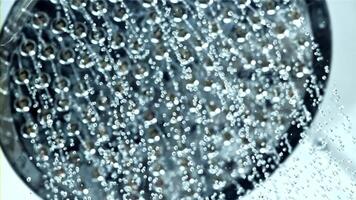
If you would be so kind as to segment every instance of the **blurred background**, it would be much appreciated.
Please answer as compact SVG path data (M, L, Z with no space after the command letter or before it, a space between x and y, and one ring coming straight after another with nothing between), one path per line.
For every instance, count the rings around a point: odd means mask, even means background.
M331 73L324 101L307 137L297 148L280 168L268 179L252 192L244 197L244 199L333 199L356 199L356 81L356 0L327 0L331 19L333 38L333 49ZM39 198L22 182L9 165L2 152L0 152L0 200L20 199L25 200L38 200ZM3 22L14 0L0 0L0 25Z

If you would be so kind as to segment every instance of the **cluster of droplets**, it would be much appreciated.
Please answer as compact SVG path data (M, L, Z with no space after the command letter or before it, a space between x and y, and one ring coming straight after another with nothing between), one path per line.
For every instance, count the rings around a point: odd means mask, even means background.
M44 174L44 185L49 191L47 198L52 199L74 198L111 199L219 199L236 198L252 188L254 183L267 176L278 165L280 157L291 150L288 145L280 151L276 150L291 125L305 126L311 120L308 111L304 106L303 99L313 85L313 70L312 66L314 49L306 6L303 1L287 0L192 0L52 0L38 2L30 12L29 20L15 41L17 45L9 57L11 79L9 85L15 124L29 154L34 156L33 161ZM316 94L315 103L319 100Z

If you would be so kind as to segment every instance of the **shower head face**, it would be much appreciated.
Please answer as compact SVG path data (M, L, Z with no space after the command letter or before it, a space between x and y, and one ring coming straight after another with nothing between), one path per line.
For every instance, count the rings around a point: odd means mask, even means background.
M53 0L49 1L32 1L25 5L20 1L16 3L10 14L0 37L1 45L0 111L1 144L10 162L22 178L29 180L27 184L42 197L48 199L78 198L107 199L236 199L272 173L291 152L312 120L323 94L323 90L329 69L330 55L330 33L326 9L324 1L266 0L211 1L149 0Z

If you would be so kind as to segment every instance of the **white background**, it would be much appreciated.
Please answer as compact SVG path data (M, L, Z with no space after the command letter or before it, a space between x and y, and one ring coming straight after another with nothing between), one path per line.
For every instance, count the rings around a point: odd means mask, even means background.
M326 98L322 105L321 110L325 110L325 115L319 114L313 125L323 124L324 132L332 132L333 136L328 138L338 138L334 141L330 141L327 149L314 152L310 150L315 138L323 138L322 131L312 131L311 136L305 143L301 144L281 168L271 178L264 182L261 186L245 197L245 199L336 199L356 199L356 178L355 180L356 169L349 166L356 166L356 144L353 143L352 136L356 136L356 33L356 0L328 0L333 34L333 61L330 79ZM0 153L0 165L1 169L0 186L0 200L38 200L39 198L21 181L8 164L1 151ZM4 19L10 6L11 6L14 0L2 0L1 19ZM343 150L337 150L339 146L344 146ZM345 126L352 126L349 132ZM347 120L342 113L349 117L349 123ZM323 123L329 120L331 123ZM338 96L341 96L338 102Z

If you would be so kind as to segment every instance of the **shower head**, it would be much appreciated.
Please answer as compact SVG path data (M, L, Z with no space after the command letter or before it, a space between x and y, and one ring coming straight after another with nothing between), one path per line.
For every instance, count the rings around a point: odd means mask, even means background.
M331 52L330 27L325 0L231 0L226 1L200 0L192 1L172 0L49 0L45 1L17 1L9 13L0 35L0 131L1 145L11 165L33 190L45 199L237 199L270 175L288 156L300 141L312 120L322 99L329 71Z

